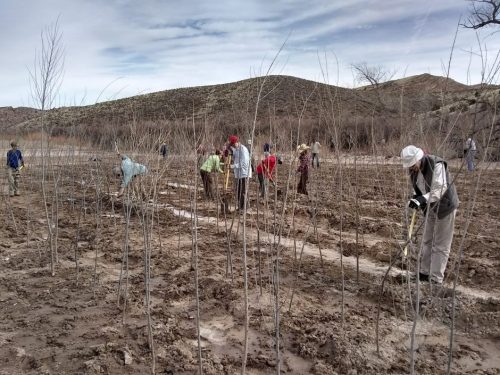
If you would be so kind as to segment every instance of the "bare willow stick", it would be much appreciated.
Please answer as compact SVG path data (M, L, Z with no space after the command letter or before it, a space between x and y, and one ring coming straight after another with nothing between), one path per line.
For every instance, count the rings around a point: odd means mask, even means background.
M292 305L297 283L301 268L301 263L303 254L309 231L311 226L311 222L309 222L306 232L303 239L301 250L298 261L298 266L292 287L290 300L288 308L289 313L291 310Z
M466 213L468 213L463 233L459 248L459 255L456 268L455 277L453 282L451 318L449 341L449 348L447 368L447 375L451 374L451 369L453 354L454 328L455 328L456 298L456 289L458 282L460 268L465 242L465 240L471 220L475 205L483 171L482 168L479 172L476 183L474 192L472 198L469 202L469 206ZM496 108L491 125L490 132L486 149L487 151L491 141L496 120ZM483 163L485 162L488 152L483 152Z
M243 262L244 284L244 297L245 317L244 332L245 330L244 341L243 360L241 373L245 375L247 361L248 351L249 316L248 289L247 254L247 243L246 228L249 185L249 180L247 176L245 185L244 198L243 227ZM271 70L274 65L286 42L285 40L269 66L269 67L259 88L253 119L251 134L250 160L252 160L255 131L257 120L257 116L261 98L264 87ZM277 372L280 373L280 359L278 354L277 363ZM278 289L279 287L279 279L278 268L277 271ZM276 258L278 267L279 249L278 249L278 253ZM277 345L278 353L279 355L279 340ZM279 319L277 322L277 328L279 328ZM277 333L278 340L279 338L279 330ZM279 318L279 310L277 313Z
M358 152L357 135L357 120L355 126L356 142L355 146L354 161L355 185L355 203L356 231L355 235L356 255L356 281L359 286L359 229L360 225L359 208L359 183L358 179L357 156Z
M192 236L191 237L191 270L194 270L195 254L196 238L195 240L194 230L196 229L195 210L194 206L196 203L193 197L196 193L197 189L195 185L194 191L192 196L191 190L189 191L190 207L191 232Z
M143 188L142 179L139 181L140 189L140 193L138 198L140 206L140 215L143 231L144 253L144 269L145 291L145 308L148 330L148 343L151 354L151 364L152 374L155 374L155 355L151 313L150 285L151 271L151 237L153 230L152 226L154 218L154 208L156 200L156 182L154 186L155 191L153 197L153 208L151 211L151 216L148 215L147 208L142 197Z
M257 216L256 226L257 234L257 241L258 263L258 275L259 281L258 280L259 287L259 291L261 297L263 293L262 282L262 274L261 253L261 249L260 228L260 214L259 210L260 202L260 194L257 194L257 202L256 206ZM266 194L264 198L265 200L266 198Z
M97 286L97 264L99 244L100 237L101 231L101 213L102 205L101 190L100 181L98 180L99 170L97 170L97 176L94 177L95 183L96 210L95 212L96 230L94 241L95 252L94 259L93 284L93 295L95 299L96 288Z
M48 140L50 133L45 120L47 110L53 106L55 98L62 82L62 78L64 69L64 52L62 44L62 34L59 29L58 19L56 22L42 30L41 37L41 49L40 54L35 56L33 69L29 70L31 91L33 99L39 106L41 110L41 115L40 119L42 132L40 141L41 145L42 173L41 187L48 232L48 242L50 250L50 269L53 277L55 272L54 234L52 228L52 222L48 208L48 195L46 183L46 179L48 174L48 164L47 157L50 161L50 148ZM47 147L45 147L44 134L47 138Z
M412 238L408 238L403 245L401 245L399 250L397 254L391 261L383 277L380 289L377 308L376 325L376 347L377 355L381 356L380 355L379 344L379 326L381 306L381 301L384 290L385 283L388 275L393 266L401 256L405 247L412 244ZM414 237L416 236L423 225L424 221L423 220L414 233ZM417 291L418 289L418 278L417 280ZM416 266L418 267L418 262ZM418 273L418 268L417 270Z
M122 285L123 279L125 276L125 282L123 298L124 302L123 307L123 317L122 321L125 322L125 314L127 302L128 294L128 266L129 244L130 220L132 208L132 205L130 201L130 193L127 187L125 196L123 199L123 206L125 218L125 231L123 247L122 255L122 259L119 280L118 284L117 299L117 306L120 306L120 300L122 289Z
M200 309L199 286L199 277L198 254L198 245L197 208L197 187L198 173L195 173L194 182L194 191L193 218L193 231L192 229L194 244L193 252L194 262L195 282L196 304L196 318L197 340L198 364L198 370L200 375L204 374L203 373L201 345L200 320ZM195 150L196 152L196 128L193 115L192 123L193 127L193 131ZM195 157L195 171L197 171L197 161Z

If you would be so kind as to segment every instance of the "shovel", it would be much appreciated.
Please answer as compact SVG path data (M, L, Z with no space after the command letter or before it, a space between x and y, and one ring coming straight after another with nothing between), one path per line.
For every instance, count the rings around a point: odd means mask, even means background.
M230 169L231 161L231 155L228 155L228 156L225 168L226 175L225 182L225 192L227 191L229 180Z
M411 238L413 233L413 229L415 224L416 218L417 210L413 210L413 212L409 228L408 235L408 240L411 241ZM403 257L407 258L408 243L410 242L408 242L403 251Z

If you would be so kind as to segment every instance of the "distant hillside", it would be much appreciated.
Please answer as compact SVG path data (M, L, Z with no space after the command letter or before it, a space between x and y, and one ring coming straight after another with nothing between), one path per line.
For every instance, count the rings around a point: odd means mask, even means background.
M231 117L237 112L251 114L255 111L255 107L262 78L256 78L225 84L175 89L110 101L88 106L58 108L50 111L48 118L50 123L59 127L68 127L77 124L90 124L105 121L122 122L134 119L155 121L191 118L193 115L198 118L208 116ZM319 112L333 99L348 113L371 113L378 105L372 93L359 93L355 91L288 76L269 76L266 81L261 97L259 116L262 118L269 115L270 110L274 116L297 116L307 101L303 117L317 117ZM22 121L12 122L8 125L31 130L38 128L36 119L19 119Z
M480 121L481 129L494 119L493 114L498 112L498 88L491 86L487 87L467 86L447 78L423 74L382 83L377 87L369 86L353 89L342 88L289 76L268 76L262 89L257 117L258 122L257 131L261 134L267 134L270 122L280 130L282 139L289 139L300 118L302 123L301 137L332 137L334 126L338 131L342 145L349 148L355 144L362 145L399 138L404 130L402 123L409 129L408 140L417 135L415 128L422 132L426 125L445 133L444 125L452 115L456 117L452 136L446 136L448 140L460 141L467 128ZM230 132L247 132L254 116L258 95L265 78L259 77L226 84L174 89L110 101L87 106L63 107L47 111L46 123L54 134L79 136L108 146L117 138L126 138L134 129L156 134L174 129L186 129L186 120L193 120L201 126L210 123L214 131L208 135L220 139ZM39 111L28 108L9 108L0 108L0 129L6 133L35 131L40 130ZM417 127L412 126L413 121L420 121Z
M35 109L26 107L19 107L15 108L11 107L0 107L0 129L5 129L15 125L20 124L37 117L39 113L39 111Z
M393 94L400 95L401 93L414 95L423 93L434 94L457 92L469 90L470 87L445 77L435 76L428 73L394 80L382 83L377 88L387 94ZM362 91L367 90L374 90L375 88L371 86L364 86L357 89Z

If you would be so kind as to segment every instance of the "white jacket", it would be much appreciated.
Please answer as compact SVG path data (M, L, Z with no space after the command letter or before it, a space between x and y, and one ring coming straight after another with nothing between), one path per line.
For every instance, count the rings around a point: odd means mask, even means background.
M250 157L248 149L243 145L240 144L238 148L233 148L233 162L234 170L233 168L234 177L238 179L243 178L251 178L252 176Z

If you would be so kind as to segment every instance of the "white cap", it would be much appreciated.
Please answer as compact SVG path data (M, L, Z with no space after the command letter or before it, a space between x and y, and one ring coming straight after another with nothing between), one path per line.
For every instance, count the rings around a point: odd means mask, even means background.
M404 168L409 168L416 164L424 155L424 154L423 150L415 146L411 145L410 145L406 147L401 151L401 160Z

